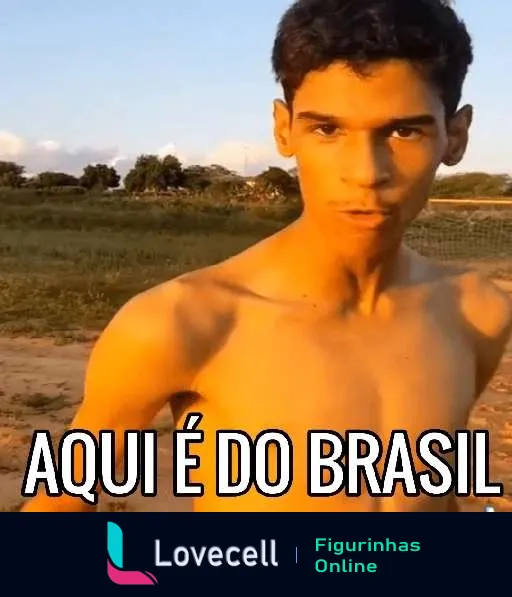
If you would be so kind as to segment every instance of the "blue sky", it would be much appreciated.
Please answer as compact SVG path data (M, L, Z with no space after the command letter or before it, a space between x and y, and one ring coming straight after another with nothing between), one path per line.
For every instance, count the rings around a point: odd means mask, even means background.
M245 154L250 171L278 161L271 134L272 99L280 94L271 73L270 54L277 23L290 0L192 0L185 2L174 0L117 0L72 2L68 0L0 0L2 11L0 26L0 84L0 158L15 157L28 165L28 169L61 168L69 171L78 170L89 161L107 161L121 157L128 161L141 152L173 151L185 161L222 163L243 170ZM457 0L457 9L466 22L474 39L476 58L466 84L464 100L475 106L475 120L468 155L459 169L512 172L512 119L509 112L512 101L510 25L512 18L512 3L502 1L499 10L488 10L490 3L479 0Z

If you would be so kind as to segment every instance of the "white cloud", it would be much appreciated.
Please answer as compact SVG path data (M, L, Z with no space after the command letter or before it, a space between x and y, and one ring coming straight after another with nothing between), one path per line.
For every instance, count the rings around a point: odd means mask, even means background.
M188 156L181 151L174 143L168 143L155 152L161 159L167 155L173 155L179 159L182 164L187 164L192 163Z
M50 152L53 151L57 151L62 150L62 144L57 141L53 140L44 140L46 141L41 141L36 144L37 147Z
M0 156L4 156L6 158L12 157L16 157L22 154L26 151L27 146L25 141L21 138L8 132L4 132L0 131Z
M71 149L64 146L59 142L54 140L45 140L35 141L24 139L10 132L0 131L0 160L8 160L15 161L25 166L27 174L31 174L47 170L62 171L71 174L79 175L87 164L96 163L110 163L115 160L121 159L117 148L99 148L83 147L76 149Z
M12 160L24 165L28 174L34 174L45 170L62 171L79 176L87 164L104 163L114 166L123 178L132 166L137 156L124 154L115 146L103 148L87 147L72 149L55 140L28 140L7 131L0 131L0 160ZM279 165L285 168L291 168L294 164L279 157L273 148L262 144L234 140L225 142L202 154L187 155L171 142L154 149L154 153L162 157L168 154L176 155L184 165L197 164L209 165L217 163L242 174L253 175L259 173L271 165ZM141 149L141 153L150 153Z

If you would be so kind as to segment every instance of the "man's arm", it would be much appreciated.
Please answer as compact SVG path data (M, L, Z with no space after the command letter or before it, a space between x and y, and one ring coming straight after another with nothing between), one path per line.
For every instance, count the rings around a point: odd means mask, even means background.
M462 291L462 309L475 340L475 348L477 369L476 376L476 391L475 398L479 397L492 379L499 366L512 332L512 301L508 293L486 278L477 274L473 274L466 278Z
M178 284L168 289L157 288L136 296L120 309L106 328L92 350L86 370L83 400L69 428L85 430L99 438L99 430L114 430L116 438L116 464L120 463L124 450L124 430L141 430L149 425L173 393L186 389L191 373L187 356L185 331L180 316L181 289ZM20 511L94 511L96 507L85 504L80 498L71 496L49 497L42 491L27 502ZM75 461L75 478L81 478L82 471L81 457Z

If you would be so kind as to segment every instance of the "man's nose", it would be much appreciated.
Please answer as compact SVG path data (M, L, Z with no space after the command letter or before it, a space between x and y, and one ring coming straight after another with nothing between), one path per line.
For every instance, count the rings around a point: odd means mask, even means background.
M345 180L354 186L370 188L380 187L390 181L391 175L391 157L389 153L389 148L384 144L368 138L354 140L350 145L348 158L345 162L343 170Z

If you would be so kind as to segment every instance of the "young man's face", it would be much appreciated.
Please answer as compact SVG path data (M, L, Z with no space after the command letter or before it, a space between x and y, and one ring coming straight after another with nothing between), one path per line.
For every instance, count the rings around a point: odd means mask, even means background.
M363 78L341 63L334 64L325 70L310 73L296 93L291 114L284 103L276 101L274 105L275 136L281 154L296 159L304 206L304 214L326 230L334 230L347 243L348 237L373 239L372 243L399 238L405 227L418 215L428 198L432 182L441 163L453 165L463 157L467 142L467 134L471 119L471 110L468 106L458 113L447 126L443 104L435 87L407 62L391 61L374 66ZM374 212L369 214L353 214L354 209Z

